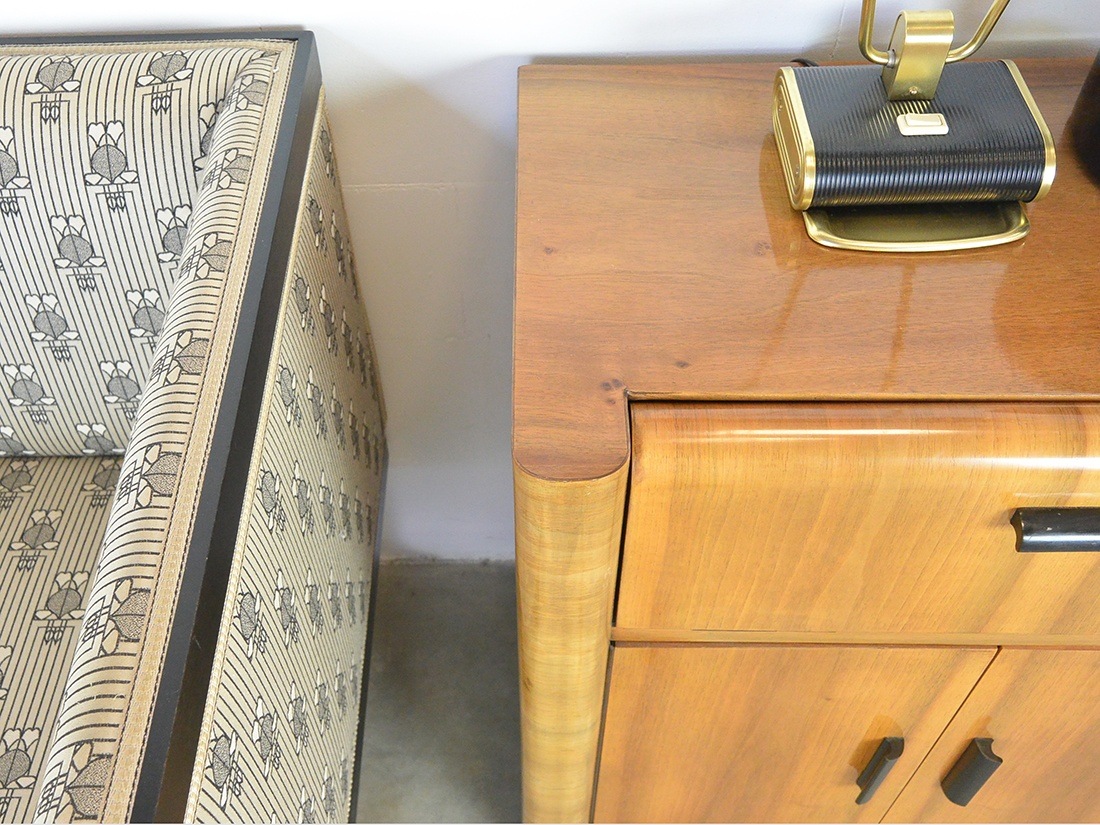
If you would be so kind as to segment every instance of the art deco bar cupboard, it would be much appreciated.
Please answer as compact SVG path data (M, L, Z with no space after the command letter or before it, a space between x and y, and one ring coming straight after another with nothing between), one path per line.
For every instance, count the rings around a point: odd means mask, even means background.
M1085 173L1065 134L1088 62L1063 60L1019 63L1058 144L1059 174L1049 198L1029 207L1032 233L1021 242L982 250L908 256L831 250L811 243L788 204L770 125L772 65L534 65L520 73L514 391L514 442L525 815L530 821L1093 821L1100 817L1100 552L1032 552L1027 517L1072 518L1100 505L1100 188ZM1088 523L1074 528L1077 547L1090 543Z

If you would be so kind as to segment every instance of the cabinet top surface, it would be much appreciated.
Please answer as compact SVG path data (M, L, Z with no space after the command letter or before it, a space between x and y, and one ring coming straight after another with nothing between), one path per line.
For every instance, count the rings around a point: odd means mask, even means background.
M533 65L520 72L514 354L514 459L525 471L545 479L576 480L599 478L619 468L629 457L627 397L700 400L1007 399L1100 399L1100 187L1087 176L1072 147L1066 125L1091 62L1087 60L1021 60L1018 64L1056 140L1059 171L1049 196L1027 208L1033 228L1025 240L999 247L952 253L884 254L830 250L811 242L787 199L771 125L772 82L779 64Z

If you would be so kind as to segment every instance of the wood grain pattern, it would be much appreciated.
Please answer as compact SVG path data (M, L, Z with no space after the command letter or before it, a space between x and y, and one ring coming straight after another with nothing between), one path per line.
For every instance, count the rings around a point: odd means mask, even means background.
M534 477L515 467L516 543L524 819L528 822L588 822L604 696L612 605L622 530L627 474L625 469L591 482L548 482Z
M995 650L763 646L741 647L640 647L616 645L596 803L596 821L737 822L791 821L878 822L992 659ZM905 736L905 751L870 802L856 806L856 778L884 736Z
M1100 405L994 404L633 404L634 457L617 621L622 627L918 634L983 633L1090 636L1100 640L1100 553L1018 553L1009 519L1016 506L1100 506Z
M514 367L514 458L528 473L548 479L596 479L621 467L629 455L626 397L700 400L901 398L992 399L1100 399L1096 343L1100 336L1100 293L1095 287L1100 245L1095 227L1100 191L1084 174L1064 127L1090 63L1087 59L1018 62L1058 144L1058 175L1049 197L1028 207L1033 231L1024 241L990 249L946 254L888 255L821 248L806 237L801 218L789 208L771 130L771 83L779 64L528 65L520 73Z
M1034 651L1002 650L889 813L887 822L1095 822L1100 820L1100 651ZM965 808L952 804L943 794L939 783L972 738L993 737L993 751L1005 761Z

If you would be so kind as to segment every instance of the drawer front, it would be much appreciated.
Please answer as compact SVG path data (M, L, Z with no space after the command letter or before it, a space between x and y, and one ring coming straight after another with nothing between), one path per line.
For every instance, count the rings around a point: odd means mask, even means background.
M879 822L994 656L994 649L683 645L679 646L615 645L594 810L596 822ZM886 737L904 739L901 754L888 768L868 799L857 805L859 777Z
M683 404L637 403L632 406L633 436L632 474L616 621L617 629L633 629L876 634L999 634L1011 639L1057 636L1067 642L1088 643L1100 638L1100 552L1018 552L1011 519L1017 508L1083 508L1100 506L1100 405L1008 404Z

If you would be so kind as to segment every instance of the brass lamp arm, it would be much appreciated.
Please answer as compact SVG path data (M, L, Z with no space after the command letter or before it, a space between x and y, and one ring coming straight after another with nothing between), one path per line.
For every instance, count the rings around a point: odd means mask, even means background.
M990 8L972 38L962 46L949 50L946 59L948 63L960 61L970 56L980 49L987 39L1011 0L994 0ZM876 5L876 0L863 0L859 32L859 44L862 54L871 62L882 65L889 65L891 61L891 53L876 48L873 44L873 33Z

